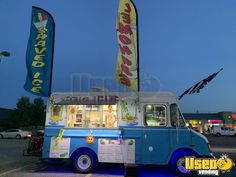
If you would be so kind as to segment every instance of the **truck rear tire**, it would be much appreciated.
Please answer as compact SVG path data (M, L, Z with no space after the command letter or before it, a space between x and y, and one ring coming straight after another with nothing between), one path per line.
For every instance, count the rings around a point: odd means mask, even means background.
M93 154L88 151L86 152L87 151L82 151L77 153L74 159L74 164L75 170L81 173L86 173L91 172L94 167L96 163L96 159Z
M219 137L221 134L219 133L215 133L217 134L215 135Z

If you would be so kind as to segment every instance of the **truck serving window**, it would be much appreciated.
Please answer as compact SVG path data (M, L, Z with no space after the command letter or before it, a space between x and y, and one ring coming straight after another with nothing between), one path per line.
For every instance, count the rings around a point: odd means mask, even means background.
M117 127L117 105L68 105L67 108L67 116L66 127L70 127L89 128L98 128L100 127L113 128Z
M160 105L149 104L144 106L144 110L145 124L148 126L165 126L166 124L166 108L164 106Z
M171 124L173 127L183 127L185 126L185 122L183 117L182 116L182 115L179 110L177 104L171 104L170 107Z

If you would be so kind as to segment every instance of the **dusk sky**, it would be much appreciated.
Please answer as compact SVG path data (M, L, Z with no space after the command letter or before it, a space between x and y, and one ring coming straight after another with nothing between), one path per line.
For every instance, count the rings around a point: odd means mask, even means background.
M171 92L177 97L187 89L208 76L222 68L224 69L198 94L186 95L178 102L182 112L198 112L211 113L225 111L236 111L236 0L133 0L138 12L139 44L141 91L158 91ZM0 51L8 50L12 55L2 60L0 67L0 107L7 108L14 108L18 99L23 96L27 96L33 99L37 97L27 92L23 88L26 77L26 69L25 58L30 29L32 6L40 7L52 14L56 25L52 92L86 91L91 86L85 86L88 78L92 79L93 86L106 87L112 91L117 87L112 85L114 81L118 46L116 34L116 21L118 6L118 0L59 0L55 1L17 0L0 0L0 35ZM105 82L105 86L100 83L99 79Z

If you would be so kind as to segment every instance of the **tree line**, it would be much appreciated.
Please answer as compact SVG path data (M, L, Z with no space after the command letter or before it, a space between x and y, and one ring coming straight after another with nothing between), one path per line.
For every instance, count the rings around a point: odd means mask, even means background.
M8 119L1 123L2 125L0 126L6 128L4 129L12 128L16 128L33 127L44 126L45 122L46 112L46 107L42 98L35 98L32 103L28 97L21 97L18 101L17 100L16 107L11 113Z

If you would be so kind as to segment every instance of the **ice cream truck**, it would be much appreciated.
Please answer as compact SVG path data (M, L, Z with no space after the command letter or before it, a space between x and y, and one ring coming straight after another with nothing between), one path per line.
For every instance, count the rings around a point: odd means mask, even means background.
M155 93L125 93L89 92L87 93L53 93L48 101L45 126L45 132L43 152L43 158L56 159L64 159L73 160L74 168L79 172L86 173L91 171L98 162L111 163L136 164L169 165L177 174L188 175L193 172L185 169L185 163L184 156L208 157L212 156L207 139L202 135L188 128L176 102L175 96L170 93L163 93L159 92Z

